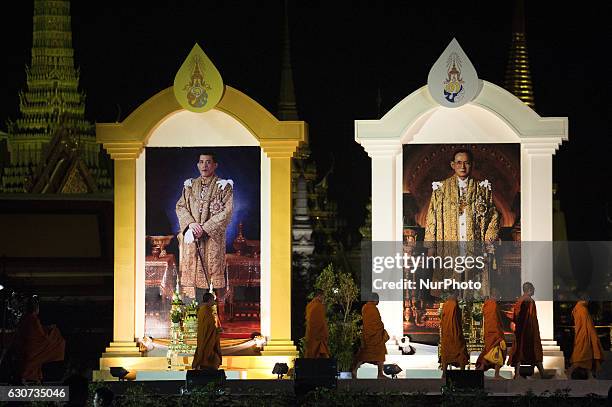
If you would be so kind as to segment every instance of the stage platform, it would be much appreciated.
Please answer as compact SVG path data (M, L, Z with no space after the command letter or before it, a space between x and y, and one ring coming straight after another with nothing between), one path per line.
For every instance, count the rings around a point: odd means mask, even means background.
M186 371L191 367L192 355L180 355L171 360L166 356L167 348L164 341L156 341L154 349L140 356L108 356L100 358L100 370L93 372L93 381L117 381L110 374L109 367L123 367L132 372L132 376L138 381L185 380ZM291 369L295 356L262 356L255 348L253 340L227 340L222 343L223 360L221 368L225 370L229 380L260 379L273 379L277 377L271 373L275 363L287 363ZM385 363L395 363L404 370L397 376L402 379L439 379L441 375L438 362L437 346L415 343L410 343L416 352L412 355L403 355L397 346L388 345L388 352ZM563 354L556 345L551 345L545 350L544 365L547 374L557 379L565 379ZM358 369L357 379L376 379L377 371L376 366L365 364ZM501 371L502 377L512 378L513 369L505 365ZM478 353L472 352L470 356L471 368L475 366ZM494 371L488 371L487 375L492 375Z
M180 354L171 358L167 357L167 340L154 340L155 347L151 351L145 352L140 356L105 355L100 358L100 369L93 372L93 381L117 381L110 374L110 367L123 367L131 372L136 381L177 380L185 380L186 370L191 369L193 355L187 354ZM225 369L228 379L271 379L277 377L271 373L275 363L286 363L291 367L296 355L282 356L264 356L256 349L254 340L234 339L222 339L221 343L223 355L221 369Z

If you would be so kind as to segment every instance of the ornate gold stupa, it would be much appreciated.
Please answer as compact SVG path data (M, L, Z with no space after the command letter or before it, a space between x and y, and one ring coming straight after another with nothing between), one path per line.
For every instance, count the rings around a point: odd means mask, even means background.
M72 45L70 2L66 0L34 0L33 43L30 67L26 68L27 86L20 94L20 116L17 120L8 122L7 146L10 160L0 171L0 193L77 193L102 192L112 189L112 182L103 162L106 157L95 140L94 126L85 119L85 94L79 90L79 73L74 64L74 52Z
M512 27L512 40L505 74L504 87L531 108L535 110L535 104L533 87L529 64L526 41L525 18L525 9L524 0L516 0L515 2L513 22Z

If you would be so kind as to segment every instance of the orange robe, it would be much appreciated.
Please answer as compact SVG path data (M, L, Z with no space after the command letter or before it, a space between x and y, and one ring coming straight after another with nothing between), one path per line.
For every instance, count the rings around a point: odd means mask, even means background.
M451 365L458 367L463 367L469 363L469 358L465 341L462 329L461 311L457 299L449 299L443 304L441 323L441 363Z
M64 360L65 346L65 341L58 329L54 327L50 329L45 329L41 324L37 314L33 313L26 313L21 319L17 328L15 339L18 375L22 380L35 381L42 381L42 365L45 363Z
M389 337L382 322L380 314L374 302L369 302L362 306L362 318L363 322L361 343L361 347L356 356L357 362L384 362L387 351L385 344Z
M212 307L207 305L203 305L199 307L197 314L198 323L197 346L192 365L194 369L210 368L214 369L218 369L222 362L222 358L220 344L220 333L218 332Z
M517 363L528 365L535 365L543 361L543 352L540 335L535 301L527 295L522 295L513 306L513 315L512 319L515 325L515 335L514 342L509 352L508 365L513 366Z
M477 360L476 364L477 368L484 370L494 368L496 367L483 357L504 340L504 335L503 326L501 320L501 316L496 300L488 299L484 301L483 310L484 336L484 348ZM502 352L505 359L505 351Z
M304 356L307 358L330 358L330 353L328 343L329 335L327 322L325 312L325 307L321 301L317 298L315 298L306 306L306 333L305 338L306 344L306 348Z
M587 304L583 301L579 301L573 309L572 314L574 321L575 329L574 348L570 360L573 368L582 368L590 370L598 370L603 359L603 349L599 339L597 336L592 319L588 311Z

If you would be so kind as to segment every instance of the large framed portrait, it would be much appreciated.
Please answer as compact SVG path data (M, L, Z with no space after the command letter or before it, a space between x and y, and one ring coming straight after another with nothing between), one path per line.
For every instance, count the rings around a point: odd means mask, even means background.
M178 295L185 304L195 302L201 303L202 295L213 288L217 298L217 311L225 338L247 338L260 331L260 187L261 167L260 147L146 147L146 202L145 313L145 335L157 338L168 338L170 333L170 311L173 297Z
M446 259L480 259L482 267L470 268L418 267L405 271L405 278L414 282L413 289L404 290L404 333L435 343L439 330L439 315L440 305L451 291L462 299L480 301L489 296L502 300L511 300L520 289L521 275L520 181L521 177L520 146L515 143L493 144L404 144L403 149L403 228L404 250L408 255L425 259L441 259L440 264Z

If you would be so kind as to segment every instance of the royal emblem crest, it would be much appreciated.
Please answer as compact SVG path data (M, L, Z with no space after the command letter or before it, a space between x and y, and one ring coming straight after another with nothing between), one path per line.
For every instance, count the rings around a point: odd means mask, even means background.
M460 102L465 94L464 89L464 81L461 76L461 71L462 61L458 54L453 52L448 58L447 62L448 76L444 83L443 92L446 100L452 103Z
M207 90L211 90L211 86L205 81L200 69L197 57L194 62L194 68L189 82L184 86L183 90L187 92L187 100L190 105L197 108L203 107L206 103L208 99L208 95Z
M176 98L180 105L185 109L194 112L201 113L214 108L221 99L224 91L224 85L220 74L208 57L196 43L193 48L175 76L173 89Z
M439 57L430 70L427 83L430 95L436 102L442 106L452 108L458 108L475 99L482 88L482 81L479 80L475 69L468 57L462 49L456 39L453 39Z

